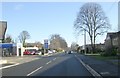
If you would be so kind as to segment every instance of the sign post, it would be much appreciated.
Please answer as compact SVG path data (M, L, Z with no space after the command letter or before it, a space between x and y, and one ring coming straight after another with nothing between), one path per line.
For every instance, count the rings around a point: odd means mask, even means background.
M44 42L44 54L46 51L47 48L48 50L48 39L45 39Z

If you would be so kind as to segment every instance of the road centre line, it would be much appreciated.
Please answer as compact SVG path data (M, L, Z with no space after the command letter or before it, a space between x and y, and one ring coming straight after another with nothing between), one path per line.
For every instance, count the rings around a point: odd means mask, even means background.
M45 64L48 64L52 62L53 61L50 61Z
M52 59L55 60L56 60L56 58Z
M42 68L44 67L42 66L40 67L28 74L26 75L29 76Z
M75 56L84 67L96 78L104 78L99 74L93 69L88 65L86 64L80 59L75 55Z
M29 76L42 68L44 67L42 66L40 67L28 74L26 75ZM48 64L52 62L53 61L50 61L45 64ZM52 59L55 60L57 58Z

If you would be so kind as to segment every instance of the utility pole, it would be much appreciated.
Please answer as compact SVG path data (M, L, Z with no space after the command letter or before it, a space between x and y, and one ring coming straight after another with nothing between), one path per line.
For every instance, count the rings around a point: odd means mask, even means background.
M84 46L85 56L86 54L86 31L84 29Z

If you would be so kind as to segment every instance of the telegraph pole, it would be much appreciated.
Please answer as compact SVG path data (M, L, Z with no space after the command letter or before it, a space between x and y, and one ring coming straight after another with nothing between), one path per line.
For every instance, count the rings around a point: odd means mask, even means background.
M84 29L84 46L85 56L86 54L86 31Z

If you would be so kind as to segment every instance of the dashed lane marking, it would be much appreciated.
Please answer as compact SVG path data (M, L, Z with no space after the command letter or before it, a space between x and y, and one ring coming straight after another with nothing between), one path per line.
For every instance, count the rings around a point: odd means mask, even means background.
M57 58L52 59L55 61L56 59Z
M40 67L28 74L26 75L28 76L32 75L34 73L44 67L42 66Z
M48 64L52 62L53 61L50 61L45 64Z
M101 72L100 74L104 75L103 74L105 75L106 74L111 74L108 72Z

